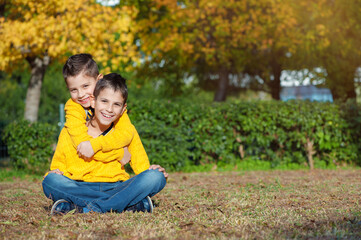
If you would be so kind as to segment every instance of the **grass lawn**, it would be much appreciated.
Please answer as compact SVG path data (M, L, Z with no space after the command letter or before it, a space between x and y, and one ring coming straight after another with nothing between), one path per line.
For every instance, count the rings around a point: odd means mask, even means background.
M69 214L62 216L50 216L49 212L52 202L44 197L41 188L41 180L34 178L0 182L0 239L287 239L361 239L361 170L316 170L312 172L299 170L297 171L258 171L236 172L184 173L172 173L164 190L153 199L157 205L153 214L128 212L100 214L96 213L84 214Z

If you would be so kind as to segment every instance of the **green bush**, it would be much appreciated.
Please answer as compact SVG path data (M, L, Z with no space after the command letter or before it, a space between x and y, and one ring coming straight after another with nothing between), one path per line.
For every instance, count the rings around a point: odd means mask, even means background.
M213 169L215 164L220 169L224 169L234 166L234 170L246 167L261 169L264 165L276 169L307 167L309 163L308 157L312 156L315 167L333 167L345 164L361 165L361 146L359 142L361 135L361 107L351 103L340 105L336 104L301 101L282 102L278 101L219 103L197 103L187 100L153 100L143 101L139 99L131 98L129 104L129 116L136 127L152 164L159 164L171 171L188 171L192 169ZM50 161L54 150L55 136L57 132L56 126L40 123L31 124L25 120L12 123L6 127L3 138L8 146L10 156L16 169L27 169L33 172L42 172L49 167Z
M291 166L297 165L304 166L309 164L308 156L312 156L315 166L332 166L345 164L360 164L360 155L361 151L359 141L361 136L360 132L361 110L357 105L340 106L336 104L302 101L296 101L282 102L278 101L219 103L202 104L186 101L150 100L146 102L136 101L129 103L129 114L141 137L151 161L162 165L172 170L182 170L191 165L199 165L216 164L220 166L229 164L240 165L247 159L270 162L270 167Z
M190 142L191 129L187 126L187 122L183 120L182 116L181 105L177 104L172 108L168 108L167 102L163 103L160 101L148 101L140 104L132 105L131 111L132 120L141 138L150 160L153 164L159 164L172 170L180 170L184 168L190 153L189 148L193 145Z
M4 142L7 144L9 155L15 168L21 170L25 170L32 173L44 173L49 167L54 150L54 144L56 141L55 136L57 132L57 127L46 123L31 123L25 119L20 121L15 121L11 123L5 128L3 138Z

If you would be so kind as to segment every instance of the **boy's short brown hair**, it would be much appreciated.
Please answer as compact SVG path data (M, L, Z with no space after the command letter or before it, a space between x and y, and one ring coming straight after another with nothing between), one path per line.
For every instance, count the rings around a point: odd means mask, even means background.
M68 77L74 77L82 73L86 75L87 76L97 78L99 74L99 70L97 65L95 61L93 59L91 54L90 54L80 53L82 54L77 54L70 57L68 59L63 67L63 77L66 82Z
M104 75L104 77L98 81L95 87L94 92L94 97L97 98L101 91L106 88L109 88L115 91L119 91L121 94L124 100L124 105L127 101L128 95L128 91L126 83L126 79L121 76L120 74L114 73L109 73L111 74Z

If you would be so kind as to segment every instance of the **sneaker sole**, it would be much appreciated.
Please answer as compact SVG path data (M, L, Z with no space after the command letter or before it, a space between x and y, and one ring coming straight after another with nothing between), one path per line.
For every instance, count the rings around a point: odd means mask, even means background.
M147 198L150 208L150 211L148 212L153 213L153 209L154 209L152 201L150 197L149 196L145 197Z
M65 202L67 202L67 203L69 202L63 199L59 199L61 200L57 200L53 205L51 209L50 215L62 214L60 213L55 210L58 204Z

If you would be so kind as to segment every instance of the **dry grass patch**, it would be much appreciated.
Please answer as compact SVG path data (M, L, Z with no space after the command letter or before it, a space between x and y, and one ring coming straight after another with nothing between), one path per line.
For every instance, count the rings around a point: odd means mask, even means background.
M192 174L179 173L171 174L166 188L153 199L157 205L153 214L127 212L119 214L115 213L99 214L95 213L58 216L49 216L51 201L45 198L42 192L40 180L29 181L19 180L12 182L0 182L0 238L5 239L241 239L281 239L288 238L311 239L329 239L340 238L357 239L361 238L361 208L359 204L361 193L361 170L317 170L312 172L304 171L277 171L192 173Z

